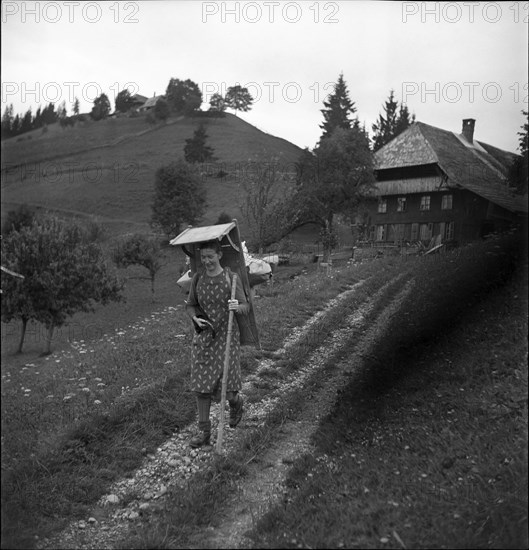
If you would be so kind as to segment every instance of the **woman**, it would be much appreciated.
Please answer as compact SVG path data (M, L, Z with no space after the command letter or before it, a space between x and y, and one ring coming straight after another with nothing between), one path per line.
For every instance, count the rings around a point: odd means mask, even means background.
M218 400L220 396L226 349L229 312L233 311L238 315L248 314L250 307L238 277L235 300L231 300L231 281L233 275L229 269L221 266L222 251L218 240L199 244L200 258L205 269L195 274L192 281L186 306L186 310L194 324L196 332L193 339L192 352L191 381L190 387L197 395L198 421L200 434L190 440L189 445L194 448L210 445L211 428L210 415L211 398ZM230 427L235 428L240 421L243 413L243 399L238 393L241 388L240 355L240 345L238 323L234 322L232 328L226 396L230 406Z

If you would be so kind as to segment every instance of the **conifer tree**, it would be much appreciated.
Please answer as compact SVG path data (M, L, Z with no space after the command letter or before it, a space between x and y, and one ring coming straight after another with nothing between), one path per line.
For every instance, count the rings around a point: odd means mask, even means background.
M186 144L184 148L184 152L185 160L190 163L203 163L214 158L213 152L214 152L213 148L207 145L206 144L207 135L204 126L200 125L195 131L193 137L186 140Z
M527 194L528 190L528 171L529 149L529 120L528 118L529 112L521 110L525 120L520 132L518 132L519 140L519 147L520 155L515 157L510 169L509 176L509 182L516 192L523 195Z
M5 107L5 110L1 122L1 138L5 139L13 135L13 129L14 113L13 104L9 104L11 105Z
M349 97L349 93L343 77L343 73L341 73L334 88L334 92L330 95L328 99L323 102L325 109L321 110L324 118L324 122L320 127L323 131L320 141L329 136L338 128L347 130L351 128L352 124L356 127L360 124L356 116L352 121L349 117L356 113L356 107Z
M407 106L402 104L399 107L399 103L394 99L394 90L390 90L390 94L384 105L384 114L379 114L378 121L371 126L374 133L373 140L373 147L374 151L378 150L398 135L408 127L415 121L415 115L410 116Z
M401 104L399 108L399 114L396 123L395 129L395 133L394 138L401 133L406 129L413 123L415 122L415 114L410 115L407 105Z

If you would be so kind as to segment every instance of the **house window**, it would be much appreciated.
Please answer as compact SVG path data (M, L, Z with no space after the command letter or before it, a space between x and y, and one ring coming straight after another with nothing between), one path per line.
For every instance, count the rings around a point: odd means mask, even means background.
M447 222L445 228L444 239L447 240L452 240L454 237L454 223L453 221L451 222Z
M378 203L378 213L386 213L387 211L387 199L380 199Z
M398 197L397 200L397 212L405 212L406 210L406 197Z
M428 195L426 195L421 197L420 208L421 211L429 211L430 209L430 196Z
M385 239L385 225L377 225L376 228L376 240L379 241L384 241Z
M444 210L451 210L452 208L452 197L454 197L450 194L442 196L442 200L441 209Z

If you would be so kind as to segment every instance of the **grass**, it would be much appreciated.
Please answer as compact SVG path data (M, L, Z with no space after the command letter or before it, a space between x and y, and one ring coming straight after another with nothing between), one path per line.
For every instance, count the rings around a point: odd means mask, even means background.
M375 360L368 362L362 376L345 389L336 410L322 425L316 438L320 451L317 455L305 457L295 465L289 484L291 490L285 501L259 524L253 534L256 547L358 547L403 546L399 541L399 527L406 525L405 536L412 530L419 542L410 546L435 547L444 545L441 538L452 525L445 515L440 514L437 503L453 499L443 510L454 509L454 500L468 499L469 481L462 476L462 482L441 487L434 475L439 473L441 460L449 468L450 450L466 461L472 457L460 454L467 444L472 444L485 464L489 459L489 447L495 436L485 438L488 427L464 422L474 414L460 388L464 381L472 380L473 369L464 363L454 366L458 381L449 380L450 390L444 398L459 400L458 409L451 407L444 432L439 417L446 404L432 403L438 379L429 380L427 375L443 373L440 366L434 362L438 353L446 352L447 339L438 343L433 356L422 357L422 364L414 363L412 354L432 348L434 335L444 334L441 326L433 333L434 324L449 315L445 308L430 300L432 322L422 331L397 330L401 317L395 320L387 334L379 336L373 344ZM306 388L301 388L277 407L268 417L266 425L250 433L227 459L219 458L209 470L190 482L189 491L172 495L168 511L137 526L136 536L125 542L126 547L145 548L200 547L205 527L218 525L226 499L236 490L238 477L244 476L244 466L264 449L285 418L294 416L306 400ZM423 286L428 289L448 276L447 264L457 256L461 265L474 266L483 277L473 278L472 288L481 291L470 297L460 280L454 279L454 286L445 288L454 299L441 302L465 325L471 318L465 320L462 306L473 307L509 277L500 270L492 278L492 265L506 265L503 244L487 243L476 250L472 247L441 260L426 258L415 266L416 280L428 275ZM515 475L526 478L526 470L519 457L527 439L522 420L509 447L503 447L500 452L513 453L513 470L508 474L505 494L511 493L519 514L511 520L505 510L498 515L514 538L503 538L500 543L519 542L524 538L520 526L526 518L526 503L520 500ZM517 332L511 335L512 325L503 329L518 346L515 351L507 351L513 361L525 360L524 345L519 338L525 331L524 304L518 304L514 323ZM526 384L525 371L520 370L505 385L506 395L515 395L521 382ZM402 315L420 315L422 295L414 294ZM421 520L413 524L407 518L410 500ZM407 368L397 377L389 370L402 362ZM465 512L474 526L479 509ZM225 477L221 473L227 468L237 470L237 475ZM486 255L496 245L501 247L499 255ZM470 536L466 547L473 547L478 538ZM463 513L456 510L453 519L459 519ZM454 536L447 547L459 542ZM413 497L402 495L411 488ZM474 333L483 337L480 326ZM491 384L487 374L483 384ZM400 337L400 346L392 347ZM386 374L373 376L377 370ZM400 523L393 519L398 512ZM489 307L494 311L497 300Z
M320 427L315 438L318 452L297 462L288 481L289 491L282 506L275 509L256 526L252 536L257 548L527 548L527 315L527 265L507 287L496 288L484 302L475 296L472 308L468 303L458 322L432 332L433 324L422 334L400 326L405 316L415 316L418 310L410 303L380 341L377 354L341 394L334 411Z
M150 217L155 172L161 166L182 157L186 139L190 138L200 122L207 124L208 144L214 148L217 159L214 163L201 169L208 192L209 209L204 219L204 224L214 223L222 211L239 218L240 180L256 163L268 163L271 157L280 157L281 166L293 166L302 150L285 140L264 133L234 115L226 114L224 118L210 119L187 117L170 119L168 124L151 128L143 117L111 119L95 122L89 121L73 128L61 129L58 124L51 125L47 133L33 132L33 138L19 142L14 138L2 142L4 165L13 166L21 164L30 170L26 176L23 168L14 168L2 178L2 212L23 203L95 217L114 231L130 230L130 223L147 231ZM215 177L221 168L229 175L222 179ZM241 219L241 232L245 235L245 226Z
M188 374L187 349L191 329L181 310L175 309L136 324L119 337L90 342L69 357L36 360L23 371L17 371L4 361L2 371L3 547L31 547L34 533L44 537L74 518L82 517L115 478L126 475L138 466L146 449L155 449L173 429L189 424L194 418L194 402L185 389ZM444 257L403 262L396 259L386 259L337 271L331 279L323 278L310 269L293 282L280 276L274 286L261 291L256 306L264 352L245 350L242 364L244 377L254 372L259 358L273 352L281 344L279 336L303 324L309 314L323 307L329 299L360 280L368 280L349 304L345 303L320 321L318 329L330 331L349 312L383 285L391 275L413 268L416 279L421 280L420 273L437 277L440 287L449 293L454 290L448 284L450 268L467 265L474 289L484 280L496 284L498 279L492 268L512 256L486 255L486 251L496 251L494 242ZM165 515L151 517L148 524L141 524L139 538L129 542L128 546L168 547L178 541L183 543L207 522L214 520L237 477L245 475L245 465L273 435L274 428L303 404L305 394L300 390L268 416L266 424L249 435L229 458L215 460L210 468L191 481L185 494L173 495ZM407 306L411 324L400 333L396 329L380 356L385 361L366 370L366 381L376 367L393 364L390 360L404 346L397 340L420 322L430 338L436 324L427 327L421 312L424 302L416 299ZM309 338L300 343L277 368L282 374L295 371L305 356L322 340ZM261 395L267 395L278 387L282 377L269 372L262 380L270 385ZM386 376L386 384L371 379L371 387L392 388L399 380ZM454 283L465 293L465 271L460 269L460 278L454 276ZM429 306L430 314L436 310L449 315L435 300L443 297L442 291ZM430 277L422 292L436 286ZM212 493L219 506L210 506ZM460 306L463 300L454 299L451 305ZM11 373L7 384L6 367ZM476 275L488 273L488 279ZM95 352L82 354L83 349Z
M37 348L22 356L13 356L4 351L2 366L2 441L4 538L12 548L32 544L32 536L60 528L69 519L82 516L116 477L126 475L140 464L143 449L154 449L171 431L192 422L195 414L194 400L186 388L188 373L188 345L192 330L181 306L176 303L173 272L166 272L159 282L156 307L162 310L157 316L145 315L153 305L145 301L149 294L147 282L141 294L137 285L129 295L128 304L102 308L85 318L85 323L100 326L103 338L87 339L71 348L66 341L56 341L55 354L47 358L36 357ZM309 310L317 310L349 283L368 276L373 267L365 266L337 271L332 279L321 280L312 266L308 268L309 275L299 277L295 286L287 274L301 269L291 265L283 274L279 270L272 290L264 288L256 302L256 315L263 330L261 336L264 347L273 351L280 343L279 336L304 322ZM242 363L244 375L251 373L261 352L245 350ZM291 313L287 323L277 315L283 307ZM4 341L16 340L16 331L10 330ZM128 314L132 323L124 324Z

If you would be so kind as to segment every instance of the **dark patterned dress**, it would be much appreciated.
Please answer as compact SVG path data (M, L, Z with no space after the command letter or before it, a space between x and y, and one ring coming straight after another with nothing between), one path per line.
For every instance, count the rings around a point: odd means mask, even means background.
M215 329L215 337L211 330L204 330L199 333L195 333L193 338L191 358L192 358L190 389L195 392L212 393L219 393L221 389L227 339L229 313L228 302L231 296L231 282L225 268L218 276L210 277L204 272L200 273L196 289L194 284L191 285L187 302L187 306L195 307L195 311L204 313ZM240 340L238 324L234 315L232 329L227 386L227 391L240 391L242 384L240 366ZM243 289L238 278L236 290L236 298L240 304L248 304Z

